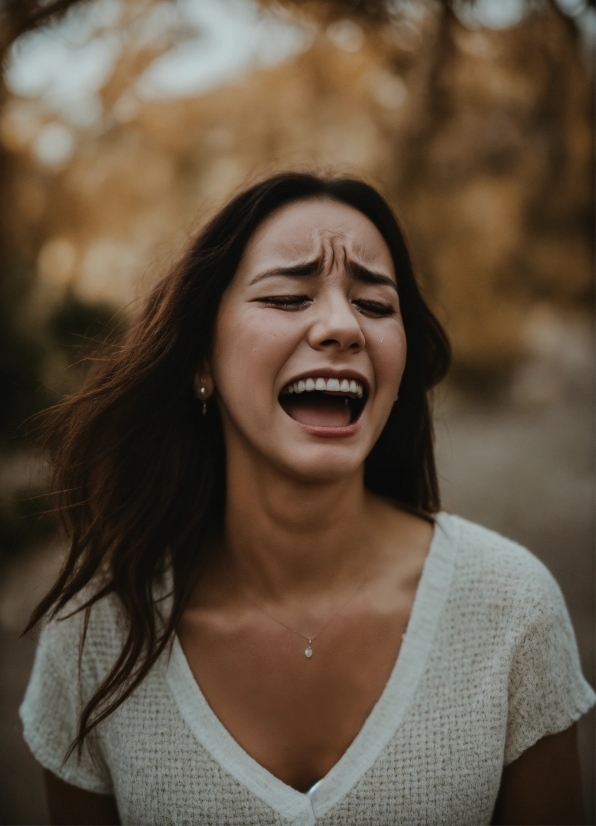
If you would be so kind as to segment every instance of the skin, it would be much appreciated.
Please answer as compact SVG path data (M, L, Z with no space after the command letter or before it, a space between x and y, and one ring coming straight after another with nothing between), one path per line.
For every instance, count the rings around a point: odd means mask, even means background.
M434 530L431 525L364 490L363 464L384 426L399 387L407 350L392 260L384 240L374 225L354 208L321 198L292 204L274 213L255 232L219 308L212 359L201 365L196 378L221 413L225 439L228 483L225 522L221 535L214 539L211 565L199 582L177 632L193 673L213 711L235 739L255 760L284 782L302 791L327 774L347 749L380 696L398 655ZM573 728L542 740L504 770L495 823L582 823L577 747ZM280 390L298 377L325 371L352 370L367 385L367 403L351 435L335 437L301 426L279 404ZM48 774L48 798L54 823L116 823L117 817L113 798L75 790ZM306 637L312 638L313 657L305 660Z

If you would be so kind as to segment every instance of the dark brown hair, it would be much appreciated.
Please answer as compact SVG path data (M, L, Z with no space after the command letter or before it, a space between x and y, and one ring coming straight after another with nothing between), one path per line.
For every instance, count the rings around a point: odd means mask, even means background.
M53 618L89 585L92 589L74 610L86 610L85 629L92 604L113 593L121 604L126 621L125 641L114 665L83 710L73 747L80 749L87 734L118 707L140 683L171 640L195 584L207 539L221 523L225 504L225 453L220 421L215 404L204 418L193 392L193 375L210 350L215 322L222 295L233 278L248 240L262 221L280 207L299 200L326 197L350 205L369 218L381 233L393 257L408 348L399 398L380 437L365 463L365 485L371 490L427 515L439 510L439 495L433 452L433 437L428 392L446 373L451 356L443 330L421 297L403 235L389 205L375 189L360 180L285 172L253 185L234 197L199 233L176 268L151 291L144 311L114 351L95 362L81 390L48 411L48 443L53 464L57 505L71 548L57 582L33 612L27 631L46 615ZM172 610L160 622L152 588L168 566L173 574Z

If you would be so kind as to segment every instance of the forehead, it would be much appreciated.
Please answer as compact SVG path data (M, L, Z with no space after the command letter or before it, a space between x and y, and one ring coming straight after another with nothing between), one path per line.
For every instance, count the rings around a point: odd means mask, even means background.
M256 265L289 262L295 263L311 260L325 251L325 247L342 248L353 258L364 264L381 266L393 275L393 262L387 245L378 229L366 216L351 206L326 198L299 201L285 206L271 215L258 227L247 245L242 263L251 268Z

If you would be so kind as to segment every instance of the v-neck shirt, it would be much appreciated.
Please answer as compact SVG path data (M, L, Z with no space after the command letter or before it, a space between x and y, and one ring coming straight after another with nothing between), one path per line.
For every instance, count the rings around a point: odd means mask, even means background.
M384 690L352 743L334 767L305 794L293 789L260 765L233 738L213 712L196 681L177 637L130 698L91 735L78 762L75 755L62 763L83 706L113 665L122 644L122 624L118 604L111 596L93 606L79 672L79 644L82 631L82 614L46 624L41 636L31 680L21 709L25 738L38 761L67 782L94 792L115 794L122 824L203 824L207 826L310 826L428 824L490 824L503 767L542 737L566 729L594 703L596 696L582 675L576 642L562 594L551 574L530 552L493 532L443 512L437 516L435 530L400 651Z

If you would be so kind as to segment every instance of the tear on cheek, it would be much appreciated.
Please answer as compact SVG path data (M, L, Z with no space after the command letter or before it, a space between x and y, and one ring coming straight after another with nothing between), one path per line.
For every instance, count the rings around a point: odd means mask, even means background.
M357 420L364 408L365 400L353 398L344 395L319 392L308 392L310 393L280 395L279 402L286 413L294 420L304 425L335 428L348 426Z

